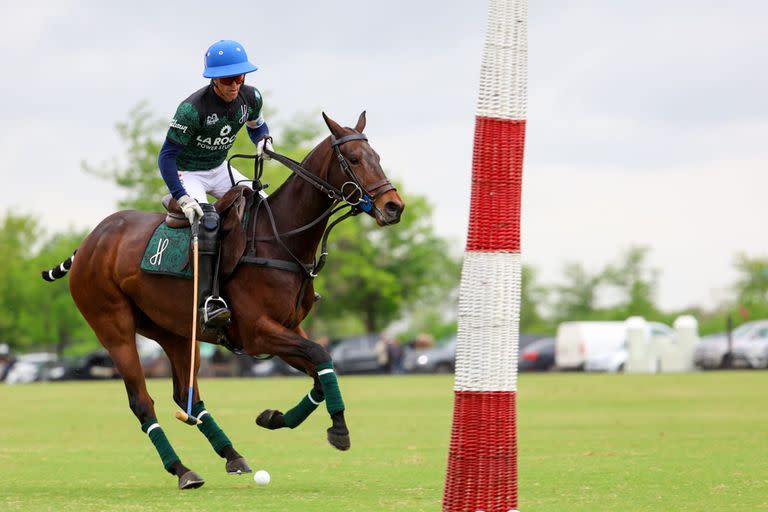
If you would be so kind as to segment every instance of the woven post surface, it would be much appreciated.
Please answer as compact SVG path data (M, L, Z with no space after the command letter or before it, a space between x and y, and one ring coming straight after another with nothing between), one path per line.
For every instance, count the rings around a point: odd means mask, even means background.
M516 406L521 274L520 243L520 214L527 97L527 0L490 0L487 32L481 69L480 86L474 138L470 216L459 298L454 411L443 503L443 512L508 512L518 510L518 496Z

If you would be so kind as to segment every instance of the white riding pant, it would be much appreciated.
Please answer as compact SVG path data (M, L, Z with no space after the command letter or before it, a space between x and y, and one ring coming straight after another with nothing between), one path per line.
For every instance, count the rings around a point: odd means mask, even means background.
M250 180L232 166L232 176L235 183L233 184L228 171L226 159L222 164L212 169L205 171L179 171L178 174L181 182L189 196L195 199L200 203L208 203L207 194L211 195L217 199L221 197L235 185L242 180ZM252 186L252 182L248 181L242 184L248 186Z

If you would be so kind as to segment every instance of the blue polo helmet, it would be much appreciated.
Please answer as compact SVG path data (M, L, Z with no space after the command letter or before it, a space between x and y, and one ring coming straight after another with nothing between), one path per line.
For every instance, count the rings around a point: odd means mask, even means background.
M245 50L241 44L232 40L220 40L209 47L204 56L204 66L203 76L207 78L218 78L241 75L255 71L259 68L249 61Z

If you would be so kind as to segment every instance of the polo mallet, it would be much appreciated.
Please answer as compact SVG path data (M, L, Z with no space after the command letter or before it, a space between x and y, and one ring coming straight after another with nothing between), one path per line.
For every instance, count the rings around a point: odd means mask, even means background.
M199 220L191 225L191 229L193 249L193 301L192 324L192 334L191 341L189 382L187 406L186 412L180 410L175 413L175 417L179 420L189 425L198 425L203 422L191 414L192 405L195 361L197 322L198 297L199 258L198 245L198 232Z

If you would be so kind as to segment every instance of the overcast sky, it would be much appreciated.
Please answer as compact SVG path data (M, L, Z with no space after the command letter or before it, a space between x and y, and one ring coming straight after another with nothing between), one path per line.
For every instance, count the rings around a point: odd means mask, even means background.
M80 169L81 160L97 163L123 154L114 126L140 101L147 100L152 111L169 118L181 100L206 83L201 74L203 52L215 39L239 39L260 69L247 80L265 93L270 107L279 113L269 126L279 135L280 121L296 113L323 110L343 124L352 125L362 109L368 110L368 134L390 176L404 184L406 192L426 195L435 207L435 227L461 250L466 237L474 118L486 17L485 2L390 1L386 2L331 1L130 2L114 8L107 2L0 2L0 53L4 62L0 87L0 171L2 175L2 209L37 214L51 231L93 226L114 210L119 191ZM713 303L725 297L736 252L768 257L765 223L768 216L768 29L768 2L740 0L726 2L649 0L645 2L585 1L529 1L529 94L523 201L523 260L539 269L544 283L557 282L565 262L579 261L595 272L634 243L651 247L651 263L662 271L658 298L664 308Z

